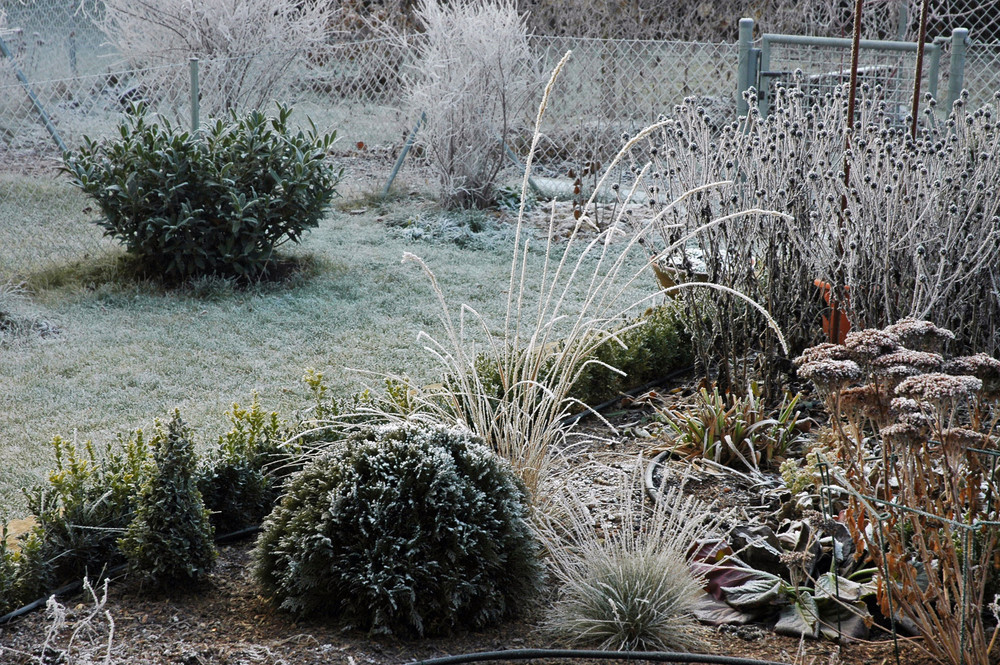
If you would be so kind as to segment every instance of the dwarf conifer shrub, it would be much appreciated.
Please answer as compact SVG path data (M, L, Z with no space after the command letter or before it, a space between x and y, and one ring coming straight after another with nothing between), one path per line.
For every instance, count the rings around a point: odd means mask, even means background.
M617 341L611 339L595 349L593 362L585 365L570 394L585 403L594 406L625 392L661 378L672 371L688 366L694 361L690 336L677 309L666 304L649 309L640 316L625 323L616 333Z
M339 443L292 478L288 492L266 521L255 550L255 575L265 591L281 608L299 615L327 614L345 626L381 633L408 635L444 634L458 628L480 628L514 614L538 585L540 570L537 547L527 520L527 492L507 465L472 435L445 428L410 425L381 428Z
M196 582L208 572L216 556L209 516L197 487L194 474L196 461L191 435L177 410L165 429L160 427L155 439L154 466L139 493L135 516L119 544L128 561L131 570L154 585Z
M136 105L119 128L119 138L100 142L85 138L83 147L65 154L63 168L78 187L94 200L104 216L97 224L139 258L144 267L172 280L196 275L216 274L250 278L260 276L273 260L275 248L289 240L298 242L306 229L317 226L335 194L340 175L325 158L337 134L318 135L314 125L306 132L289 129L290 108L280 105L274 118L255 111L241 117L232 111L226 120L219 119L195 135L172 126L167 120L153 120L142 105Z

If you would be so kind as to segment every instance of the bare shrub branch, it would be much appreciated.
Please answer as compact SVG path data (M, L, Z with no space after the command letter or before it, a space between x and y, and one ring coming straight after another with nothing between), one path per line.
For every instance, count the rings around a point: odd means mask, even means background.
M186 90L187 80L174 74L163 66L183 64L191 57L199 57L203 113L212 117L232 108L259 109L275 98L282 98L281 85L290 79L287 70L308 49L316 55L324 51L327 33L336 13L335 5L327 0L296 2L289 0L212 0L196 3L186 0L105 0L103 13L91 13L91 18L136 72L145 96L178 96L178 86Z
M518 13L512 1L464 0L443 7L437 0L420 0L419 15L424 34L415 41L416 64L405 76L407 106L413 117L425 116L427 122L417 137L439 177L442 203L450 207L481 207L492 202L497 178L505 161L504 146L512 129L525 123L524 115L532 92L540 81L536 59L529 47L524 17Z

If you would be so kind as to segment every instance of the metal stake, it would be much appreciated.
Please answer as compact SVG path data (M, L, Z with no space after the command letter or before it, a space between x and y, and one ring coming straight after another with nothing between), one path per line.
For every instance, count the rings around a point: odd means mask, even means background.
M68 152L68 149L62 140L41 102L33 91L27 78L17 65L12 53L1 36L0 39L0 53L11 61L15 74L36 110L46 129L54 141L63 153Z
M192 134L197 136L200 130L200 97L199 74L199 60L196 56L189 59L191 106L191 124Z

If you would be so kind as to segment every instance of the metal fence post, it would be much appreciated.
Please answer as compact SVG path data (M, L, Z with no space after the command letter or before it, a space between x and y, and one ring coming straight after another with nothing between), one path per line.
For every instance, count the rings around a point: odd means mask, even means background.
M750 60L754 22L753 18L741 18L739 22L737 90L737 112L739 116L747 116L750 107L744 96L745 91L753 85L750 74L752 70Z
M903 2L899 4L896 41L905 41L909 23L909 10L908 3Z
M199 132L200 128L200 97L199 74L199 61L197 57L191 57L189 60L190 80L191 128L192 134L196 136Z
M949 113L955 101L959 100L964 84L964 74L967 46L969 38L969 30L964 28L957 28L952 31L951 46L951 59L950 64L947 103L945 109Z
M420 118L417 121L405 142L404 146L393 167L388 180L382 192L382 198L386 198L397 175L404 161L414 142L417 133L421 125L426 123L426 115L423 111Z
M4 40L0 36L0 56L9 60L16 77L24 90L39 116L44 126L62 153L68 152L68 148L62 140L58 132L40 100L32 88L26 76L15 61L13 54Z

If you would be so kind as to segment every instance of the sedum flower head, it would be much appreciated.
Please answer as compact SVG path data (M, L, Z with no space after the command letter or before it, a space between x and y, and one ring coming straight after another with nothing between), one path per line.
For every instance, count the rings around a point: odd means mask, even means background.
M823 343L805 349L802 354L793 360L793 364L798 368L802 367L804 364L820 360L846 360L850 359L848 351L844 346L838 344L828 343Z
M908 445L919 445L927 440L927 430L923 428L907 423L899 422L881 429L882 438L890 443Z
M955 334L950 330L936 326L931 322L907 317L885 328L885 332L895 335L903 346L912 349L935 352L940 351L944 344L955 339Z
M960 376L941 373L930 373L911 377L905 380L896 387L896 394L939 404L943 402L969 396L973 393L981 390L983 384L981 380L972 376Z
M974 355L953 358L944 366L944 370L950 374L975 376L985 381L995 381L1000 380L1000 361L984 353L979 353Z
M859 380L863 377L863 373L858 364L852 360L843 360L825 359L823 360L816 360L803 364L798 371L799 376L811 380L820 390L830 392L843 387Z
M873 360L872 364L876 371L886 368L903 365L909 366L920 372L940 372L944 364L944 358L938 353L911 350L906 348L902 348L896 351L878 357Z
M878 329L866 329L861 331L851 332L846 335L844 346L848 349L851 358L860 363L866 364L878 357L896 351L900 348L899 338L894 334Z
M953 427L942 431L943 445L950 446L963 450L972 447L982 448L989 439L983 434L973 430L961 427Z

